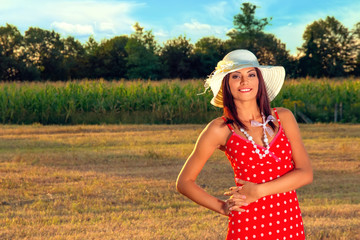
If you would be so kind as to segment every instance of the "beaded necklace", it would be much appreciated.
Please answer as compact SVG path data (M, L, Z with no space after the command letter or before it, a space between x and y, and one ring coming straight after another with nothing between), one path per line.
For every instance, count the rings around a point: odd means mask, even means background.
M271 121L273 121L276 119L271 115L269 115L265 121L265 116L262 114L263 123L258 122L254 120L251 120L251 126L258 127L263 127L263 133L264 135L263 140L265 144L265 148L261 150L264 152L262 154L260 150L261 149L258 149L257 145L253 139L253 137L248 134L243 128L240 128L240 130L247 138L252 144L255 150L252 152L258 154L258 155L260 159L264 158L268 153L269 155L269 148L270 148L266 132L268 132L269 135L272 136L275 134L269 126L265 126Z

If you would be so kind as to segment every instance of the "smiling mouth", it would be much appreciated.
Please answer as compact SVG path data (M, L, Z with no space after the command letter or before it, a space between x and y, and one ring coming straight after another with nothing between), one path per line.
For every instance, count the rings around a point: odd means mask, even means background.
M239 91L244 93L249 92L253 89L249 88L245 88L243 89L239 89Z

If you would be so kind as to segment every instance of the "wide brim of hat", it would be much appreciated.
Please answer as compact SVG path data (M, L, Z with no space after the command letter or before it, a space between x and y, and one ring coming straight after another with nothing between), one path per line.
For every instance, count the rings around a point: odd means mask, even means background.
M284 82L285 76L285 69L281 66L258 66L257 68L260 70L264 80L268 96L270 101L271 101L277 96L281 89ZM223 103L222 82L224 77L229 73L239 70L240 69L234 69L230 71L225 73L220 73L214 76L212 76L212 80L210 86L214 94L214 96L210 102L213 105L217 107L223 108Z

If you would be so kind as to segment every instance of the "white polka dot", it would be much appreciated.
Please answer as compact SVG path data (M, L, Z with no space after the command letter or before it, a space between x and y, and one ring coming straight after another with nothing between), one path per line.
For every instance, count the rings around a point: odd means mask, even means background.
M246 227L245 230L248 231L248 227Z
M278 166L277 169L280 170L280 166Z
M268 215L271 217L274 215L271 213Z
M270 204L270 208L273 208L273 204Z
M237 150L233 151L236 153L237 153Z
M256 238L256 235L253 235L253 238Z
M254 211L257 211L257 208L254 208Z
M281 145L276 145L276 148L279 148L280 146Z
M254 224L253 229L256 229L256 226Z
M246 222L250 221L248 220L250 219L246 218Z
M282 150L282 154L286 153L285 152L285 150Z
M269 232L269 235L272 235L272 232Z
M265 217L265 215L262 215L263 220Z
M255 166L253 164L252 169L255 169Z
M244 149L248 148L246 147L248 146L243 146Z
M264 235L263 233L260 234L262 238Z
M254 219L255 220L258 218L255 216Z
M272 226L272 223L270 221L269 226Z
M265 206L262 206L262 209L265 209Z
M272 172L272 169L269 169L269 172Z
M247 172L249 170L245 169L244 168L244 172Z
M277 215L280 215L280 212L277 212Z
M256 174L254 174L253 177L256 177Z
M239 145L238 141L236 144L237 145Z
M282 229L285 231L286 231L286 228Z
M279 230L275 231L278 233L281 231Z
M249 157L249 160L253 160L253 158L251 157Z
M250 177L247 177L247 180L250 180Z
M280 224L280 221L277 221L277 224Z
M264 171L261 171L261 174L264 174Z
M243 152L240 154L243 156L246 154Z

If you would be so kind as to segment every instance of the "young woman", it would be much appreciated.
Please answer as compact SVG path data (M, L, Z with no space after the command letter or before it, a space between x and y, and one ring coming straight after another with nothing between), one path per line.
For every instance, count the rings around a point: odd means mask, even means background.
M312 182L313 176L310 160L302 142L298 125L291 111L284 108L270 108L270 102L279 92L283 84L285 76L285 71L283 67L273 66L260 66L254 54L246 50L235 50L226 55L207 80L205 85L206 89L210 87L214 94L211 104L224 108L224 116L213 120L201 133L193 150L182 169L177 180L177 187L178 191L195 202L207 208L229 217L227 239L305 239L301 214L295 189ZM206 162L216 149L223 150L228 158L234 171L235 186L224 194L231 197L224 201L208 194L194 182Z

